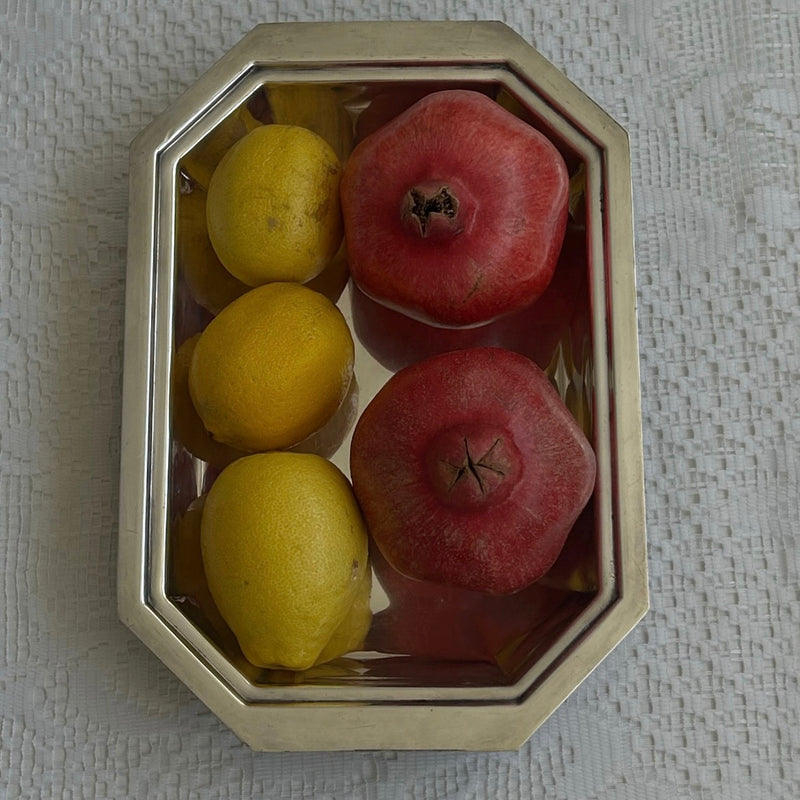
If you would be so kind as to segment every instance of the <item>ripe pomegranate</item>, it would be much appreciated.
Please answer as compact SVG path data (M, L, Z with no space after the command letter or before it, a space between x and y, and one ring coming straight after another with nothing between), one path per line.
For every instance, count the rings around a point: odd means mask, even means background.
M542 370L526 357L502 348L478 347L444 353L409 366L393 375L368 405L356 425L351 443L350 464L353 485L371 534L388 563L409 577L495 594L512 594L542 577L555 562L574 523L593 492L596 468L592 447Z
M568 174L564 159L550 140L481 92L455 89L431 93L360 142L347 161L340 188L351 275L365 294L414 318L443 327L466 327L480 325L530 305L548 286L563 242L568 210Z

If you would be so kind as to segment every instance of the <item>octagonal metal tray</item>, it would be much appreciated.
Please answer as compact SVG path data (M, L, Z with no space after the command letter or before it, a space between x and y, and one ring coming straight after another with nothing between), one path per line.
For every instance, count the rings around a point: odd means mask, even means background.
M417 749L503 750L519 747L636 624L648 607L641 428L629 144L624 130L524 40L503 24L484 22L280 23L258 26L137 137L131 148L129 236L124 375L117 605L122 620L197 696L251 747L262 750ZM482 91L549 135L566 157L576 189L570 234L576 254L552 307L561 311L546 321L530 320L529 355L543 366L591 438L598 458L598 483L592 502L567 544L566 566L509 602L445 596L422 611L404 603L401 590L376 569L372 604L376 622L364 650L302 674L257 669L247 663L203 592L202 568L185 535L194 508L216 475L215 466L191 453L176 434L175 352L184 341L202 329L216 309L193 291L185 254L198 221L191 209L211 168L235 133L241 111L261 122L279 121L277 95L294 98L280 112L287 120L331 130L343 159L373 117L390 117L422 94L452 85ZM409 354L405 335L387 339L354 287L333 281L333 295L356 334L356 385L336 437L314 443L346 473L352 419ZM345 125L331 125L329 114L341 115Z

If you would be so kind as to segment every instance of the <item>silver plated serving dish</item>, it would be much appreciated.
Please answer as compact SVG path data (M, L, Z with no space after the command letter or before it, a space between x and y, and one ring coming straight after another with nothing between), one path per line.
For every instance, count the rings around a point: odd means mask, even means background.
M488 22L275 23L256 27L134 140L131 157L117 604L122 621L241 739L256 750L437 749L502 750L519 748L635 625L648 608L642 452L629 142L622 128L524 40L503 24ZM416 604L404 599L404 590L376 569L372 597L374 630L361 651L302 673L258 669L246 662L204 588L196 538L197 503L223 465L196 456L180 430L182 401L176 353L212 317L225 287L205 285L192 270L203 235L202 192L220 154L252 123L291 122L321 129L345 159L359 137L427 92L455 86L481 90L548 135L564 154L574 180L570 230L573 256L551 306L559 313L529 323L530 355L542 365L593 442L598 461L597 489L552 573L529 590L503 600L447 595ZM344 274L332 276L328 288L355 332L357 391L350 394L336 426L309 444L347 472L352 420L404 359L409 341L387 341Z

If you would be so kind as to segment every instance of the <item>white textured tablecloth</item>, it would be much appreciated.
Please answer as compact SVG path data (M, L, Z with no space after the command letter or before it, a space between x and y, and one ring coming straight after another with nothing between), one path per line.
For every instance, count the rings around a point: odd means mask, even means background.
M800 798L800 551L798 547L800 447L800 7L797 0L519 0L476 2L225 2L25 0L0 4L0 523L0 796L4 798L394 798L649 798ZM428 753L255 754L237 740L116 618L115 581L128 150L132 137L259 21L368 19L491 18L505 20L628 128L632 142L652 612L516 754Z

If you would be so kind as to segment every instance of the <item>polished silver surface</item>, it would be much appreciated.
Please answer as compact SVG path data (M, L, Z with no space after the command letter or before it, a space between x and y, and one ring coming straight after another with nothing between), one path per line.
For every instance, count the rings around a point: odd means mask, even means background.
M196 695L252 748L266 750L403 749L509 750L520 746L636 624L648 607L641 429L629 142L623 129L512 30L498 23L384 22L275 24L258 26L135 139L131 149L129 239L124 374L118 584L120 618ZM292 677L249 667L213 625L172 591L174 517L206 489L214 473L205 463L189 456L174 437L172 376L174 349L204 321L183 284L177 262L183 224L178 213L187 161L237 112L274 87L318 86L329 89L354 126L377 94L400 97L409 89L429 91L444 85L479 87L544 129L585 171L585 248L590 298L583 310L586 348L560 339L548 363L551 377L591 435L599 462L592 524L595 588L562 591L546 619L530 629L502 664L365 649L327 668ZM362 409L392 372L357 336L358 407ZM359 331L353 292L345 289L337 302L351 325ZM329 456L347 474L348 433ZM375 614L390 603L378 575L372 597Z

